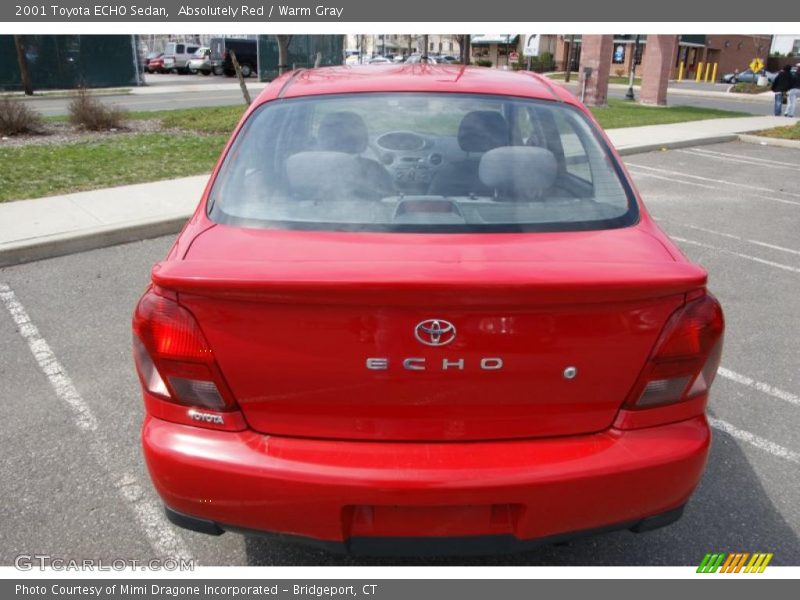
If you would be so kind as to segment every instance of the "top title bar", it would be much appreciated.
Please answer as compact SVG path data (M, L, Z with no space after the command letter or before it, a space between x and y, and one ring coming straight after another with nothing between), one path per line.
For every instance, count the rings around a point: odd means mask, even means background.
M752 3L741 0L730 0L724 3L693 0L672 0L660 2L644 2L640 0L573 0L569 2L518 0L493 0L488 4L461 0L457 2L431 2L427 0L404 0L400 2L378 2L374 0L331 0L324 2L267 3L250 0L245 2L204 0L190 1L183 0L96 2L81 0L11 0L0 5L0 22L67 22L213 22L246 23L291 22L295 23L330 22L564 22L570 21L615 23L636 22L765 22L770 16L754 11ZM776 0L770 4L770 15L791 15L795 9L788 0Z

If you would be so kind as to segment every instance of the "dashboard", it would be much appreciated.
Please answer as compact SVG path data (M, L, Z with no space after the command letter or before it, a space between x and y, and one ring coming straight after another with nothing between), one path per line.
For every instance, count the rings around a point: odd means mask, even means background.
M443 163L443 154L436 149L437 144L435 140L410 131L392 131L381 135L375 141L380 161L390 173L395 184L399 189L408 190L418 190L426 188L431 183L434 173Z

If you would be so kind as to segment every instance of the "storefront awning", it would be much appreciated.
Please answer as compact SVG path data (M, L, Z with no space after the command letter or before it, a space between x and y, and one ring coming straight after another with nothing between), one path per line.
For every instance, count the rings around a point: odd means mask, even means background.
M516 44L519 35L503 34L476 34L471 36L470 43L473 45L508 44Z

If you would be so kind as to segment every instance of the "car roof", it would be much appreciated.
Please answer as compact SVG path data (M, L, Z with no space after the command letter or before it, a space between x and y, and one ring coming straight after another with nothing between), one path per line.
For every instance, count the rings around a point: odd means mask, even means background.
M481 67L466 67L462 65L389 63L385 64L341 66L297 70L279 77L263 90L255 102L256 106L277 98L292 98L328 94L376 92L417 92L472 93L506 95L558 101L577 104L575 97L561 86L533 73L525 71L517 72Z

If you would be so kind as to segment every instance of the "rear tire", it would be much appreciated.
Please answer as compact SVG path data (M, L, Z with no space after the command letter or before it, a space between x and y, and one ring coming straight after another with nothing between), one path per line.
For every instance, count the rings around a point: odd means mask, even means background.
M251 77L252 73L252 68L249 64L248 64L241 65L242 76L245 78Z
M213 72L215 76L223 76L224 74L224 70L222 66L216 66L213 68Z
M199 72L201 72L203 76L208 76L212 73L211 72L210 70L203 70Z

